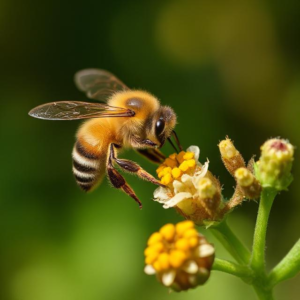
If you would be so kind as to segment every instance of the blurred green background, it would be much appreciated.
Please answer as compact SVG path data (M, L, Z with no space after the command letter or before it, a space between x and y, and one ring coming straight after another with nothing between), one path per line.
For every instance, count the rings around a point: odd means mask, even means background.
M211 171L219 177L224 186L224 194L229 197L234 183L220 161L217 144L228 134L246 158L259 154L259 147L267 138L279 136L287 138L298 148L300 144L300 41L300 2L295 0L283 1L234 0L102 1L34 1L0 0L0 104L1 158L0 203L0 300L15 300L183 299L187 300L198 299L255 299L254 292L240 280L215 271L206 285L185 293L171 293L143 272L143 252L148 236L164 224L181 220L174 210L165 210L151 199L155 187L132 176L125 176L143 202L143 210L139 210L137 204L124 194L111 188L106 181L93 193L86 195L77 187L71 171L71 153L75 134L80 122L49 122L30 118L27 114L32 107L55 100L86 100L85 96L75 89L72 75L80 69L94 67L110 70L131 87L149 90L160 98L163 104L171 105L178 114L177 132L184 147L195 144L200 146L202 162L209 157ZM300 187L300 160L297 150L293 170L295 179L288 193L284 192L277 198L271 215L267 240L267 261L269 269L277 263L299 237ZM244 204L229 216L229 223L246 244L251 245L257 206L254 202ZM300 276L275 288L276 299L299 299ZM154 175L155 167L132 152L122 154L137 161ZM220 258L230 258L220 244L207 232ZM173 150L166 145L163 151L170 155Z

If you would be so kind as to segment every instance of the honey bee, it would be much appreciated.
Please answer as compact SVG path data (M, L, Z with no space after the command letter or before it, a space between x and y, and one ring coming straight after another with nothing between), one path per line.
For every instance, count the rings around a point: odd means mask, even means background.
M155 163L160 163L166 158L159 149L163 146L167 139L175 149L177 149L169 137L174 136L177 145L181 151L179 140L174 130L176 122L176 114L170 106L161 106L157 98L148 92L140 90L131 90L110 72L98 69L84 69L75 74L75 83L79 90L85 92L88 98L103 102L98 103L75 101L62 101L47 103L34 108L28 113L32 117L49 120L67 120L90 119L84 122L79 129L76 136L77 139L72 152L73 166L73 173L78 185L86 192L90 191L100 184L106 172L113 187L122 190L131 197L142 207L141 202L133 190L127 183L122 175L115 169L114 165L127 172L133 173L143 179L158 185L162 185L159 181L133 161L118 158L118 153L125 148L132 148Z

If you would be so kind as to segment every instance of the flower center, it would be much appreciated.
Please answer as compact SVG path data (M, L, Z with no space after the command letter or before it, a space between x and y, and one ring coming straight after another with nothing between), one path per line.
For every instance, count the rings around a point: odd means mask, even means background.
M161 183L167 186L171 184L174 180L180 180L181 176L184 174L191 174L194 170L196 166L196 162L194 158L194 153L192 152L188 152L182 151L178 154L174 153L175 154L170 155L159 167L156 171Z
M194 249L199 243L199 236L197 231L194 227L194 223L190 221L179 222L175 227L173 224L167 224L161 228L159 232L156 232L151 235L148 241L148 246L145 251L145 255L146 257L145 261L147 265L152 265L157 272L166 270L171 269L176 269L181 268L188 259L192 257Z

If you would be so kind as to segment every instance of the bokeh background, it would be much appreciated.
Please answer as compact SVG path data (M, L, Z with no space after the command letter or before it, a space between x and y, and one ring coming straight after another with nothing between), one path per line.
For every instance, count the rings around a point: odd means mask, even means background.
M0 0L0 126L1 136L0 209L0 300L17 300L182 299L188 300L197 299L255 299L254 292L240 280L226 274L214 272L207 284L187 293L170 293L153 278L143 274L143 252L148 236L165 223L181 221L181 217L172 210L165 210L151 199L155 187L132 176L125 176L143 202L143 211L125 194L110 188L106 180L94 193L86 195L76 186L71 170L71 151L76 130L81 122L50 122L30 118L27 114L32 107L47 102L66 99L85 100L85 96L77 91L73 83L73 74L80 69L92 67L110 70L131 87L149 90L160 98L162 103L172 106L178 115L177 131L184 147L194 144L201 146L201 160L209 158L211 171L218 176L224 185L224 194L229 197L233 190L233 182L220 161L217 144L228 134L246 158L259 154L259 147L267 138L281 136L289 139L298 149L300 144L300 42L300 1L219 0L117 1ZM288 193L284 192L276 199L271 216L267 238L268 269L276 264L299 237L300 189L300 158L297 149L294 167L295 179ZM250 246L257 209L257 203L245 203L230 215L229 222L237 234ZM276 299L299 299L300 276L275 288ZM156 168L132 151L122 155L137 161L154 175ZM224 249L210 234L206 234L215 245L219 257L230 258ZM163 152L170 155L173 150L166 145Z

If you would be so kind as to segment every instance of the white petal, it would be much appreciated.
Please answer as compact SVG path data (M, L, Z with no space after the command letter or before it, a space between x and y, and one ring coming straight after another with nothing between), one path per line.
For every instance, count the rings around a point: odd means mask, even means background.
M152 275L156 273L155 269L150 265L146 265L144 269L144 272L148 275Z
M154 192L154 198L158 200L156 201L165 201L170 199L168 195L170 192L171 191L167 188L162 187L158 187Z
M198 146L190 146L187 150L187 152L193 152L194 154L194 158L197 162L198 161L200 154L200 150Z
M196 262L192 260L189 261L185 264L183 268L185 272L186 272L190 274L196 274L198 271L198 266Z
M181 180L184 184L185 185L188 187L193 187L193 177L191 177L191 176L187 174L183 174L181 178Z
M173 185L175 194L182 192L186 192L187 188L186 187L183 183L177 180L174 180Z
M193 178L193 184L195 188L197 188L199 184L200 179L202 179L206 174L208 170L209 165L209 161L208 161L202 166L201 170L197 172Z
M176 206L177 204L186 199L191 198L192 198L192 194L190 193L182 192L177 194L172 198L164 204L163 208L167 208L165 209Z
M215 251L213 246L208 244L202 244L204 245L200 245L197 249L197 255L200 257L207 257L213 255Z
M173 283L176 275L176 271L175 270L171 270L167 272L165 272L162 276L162 283L166 286L171 286Z

